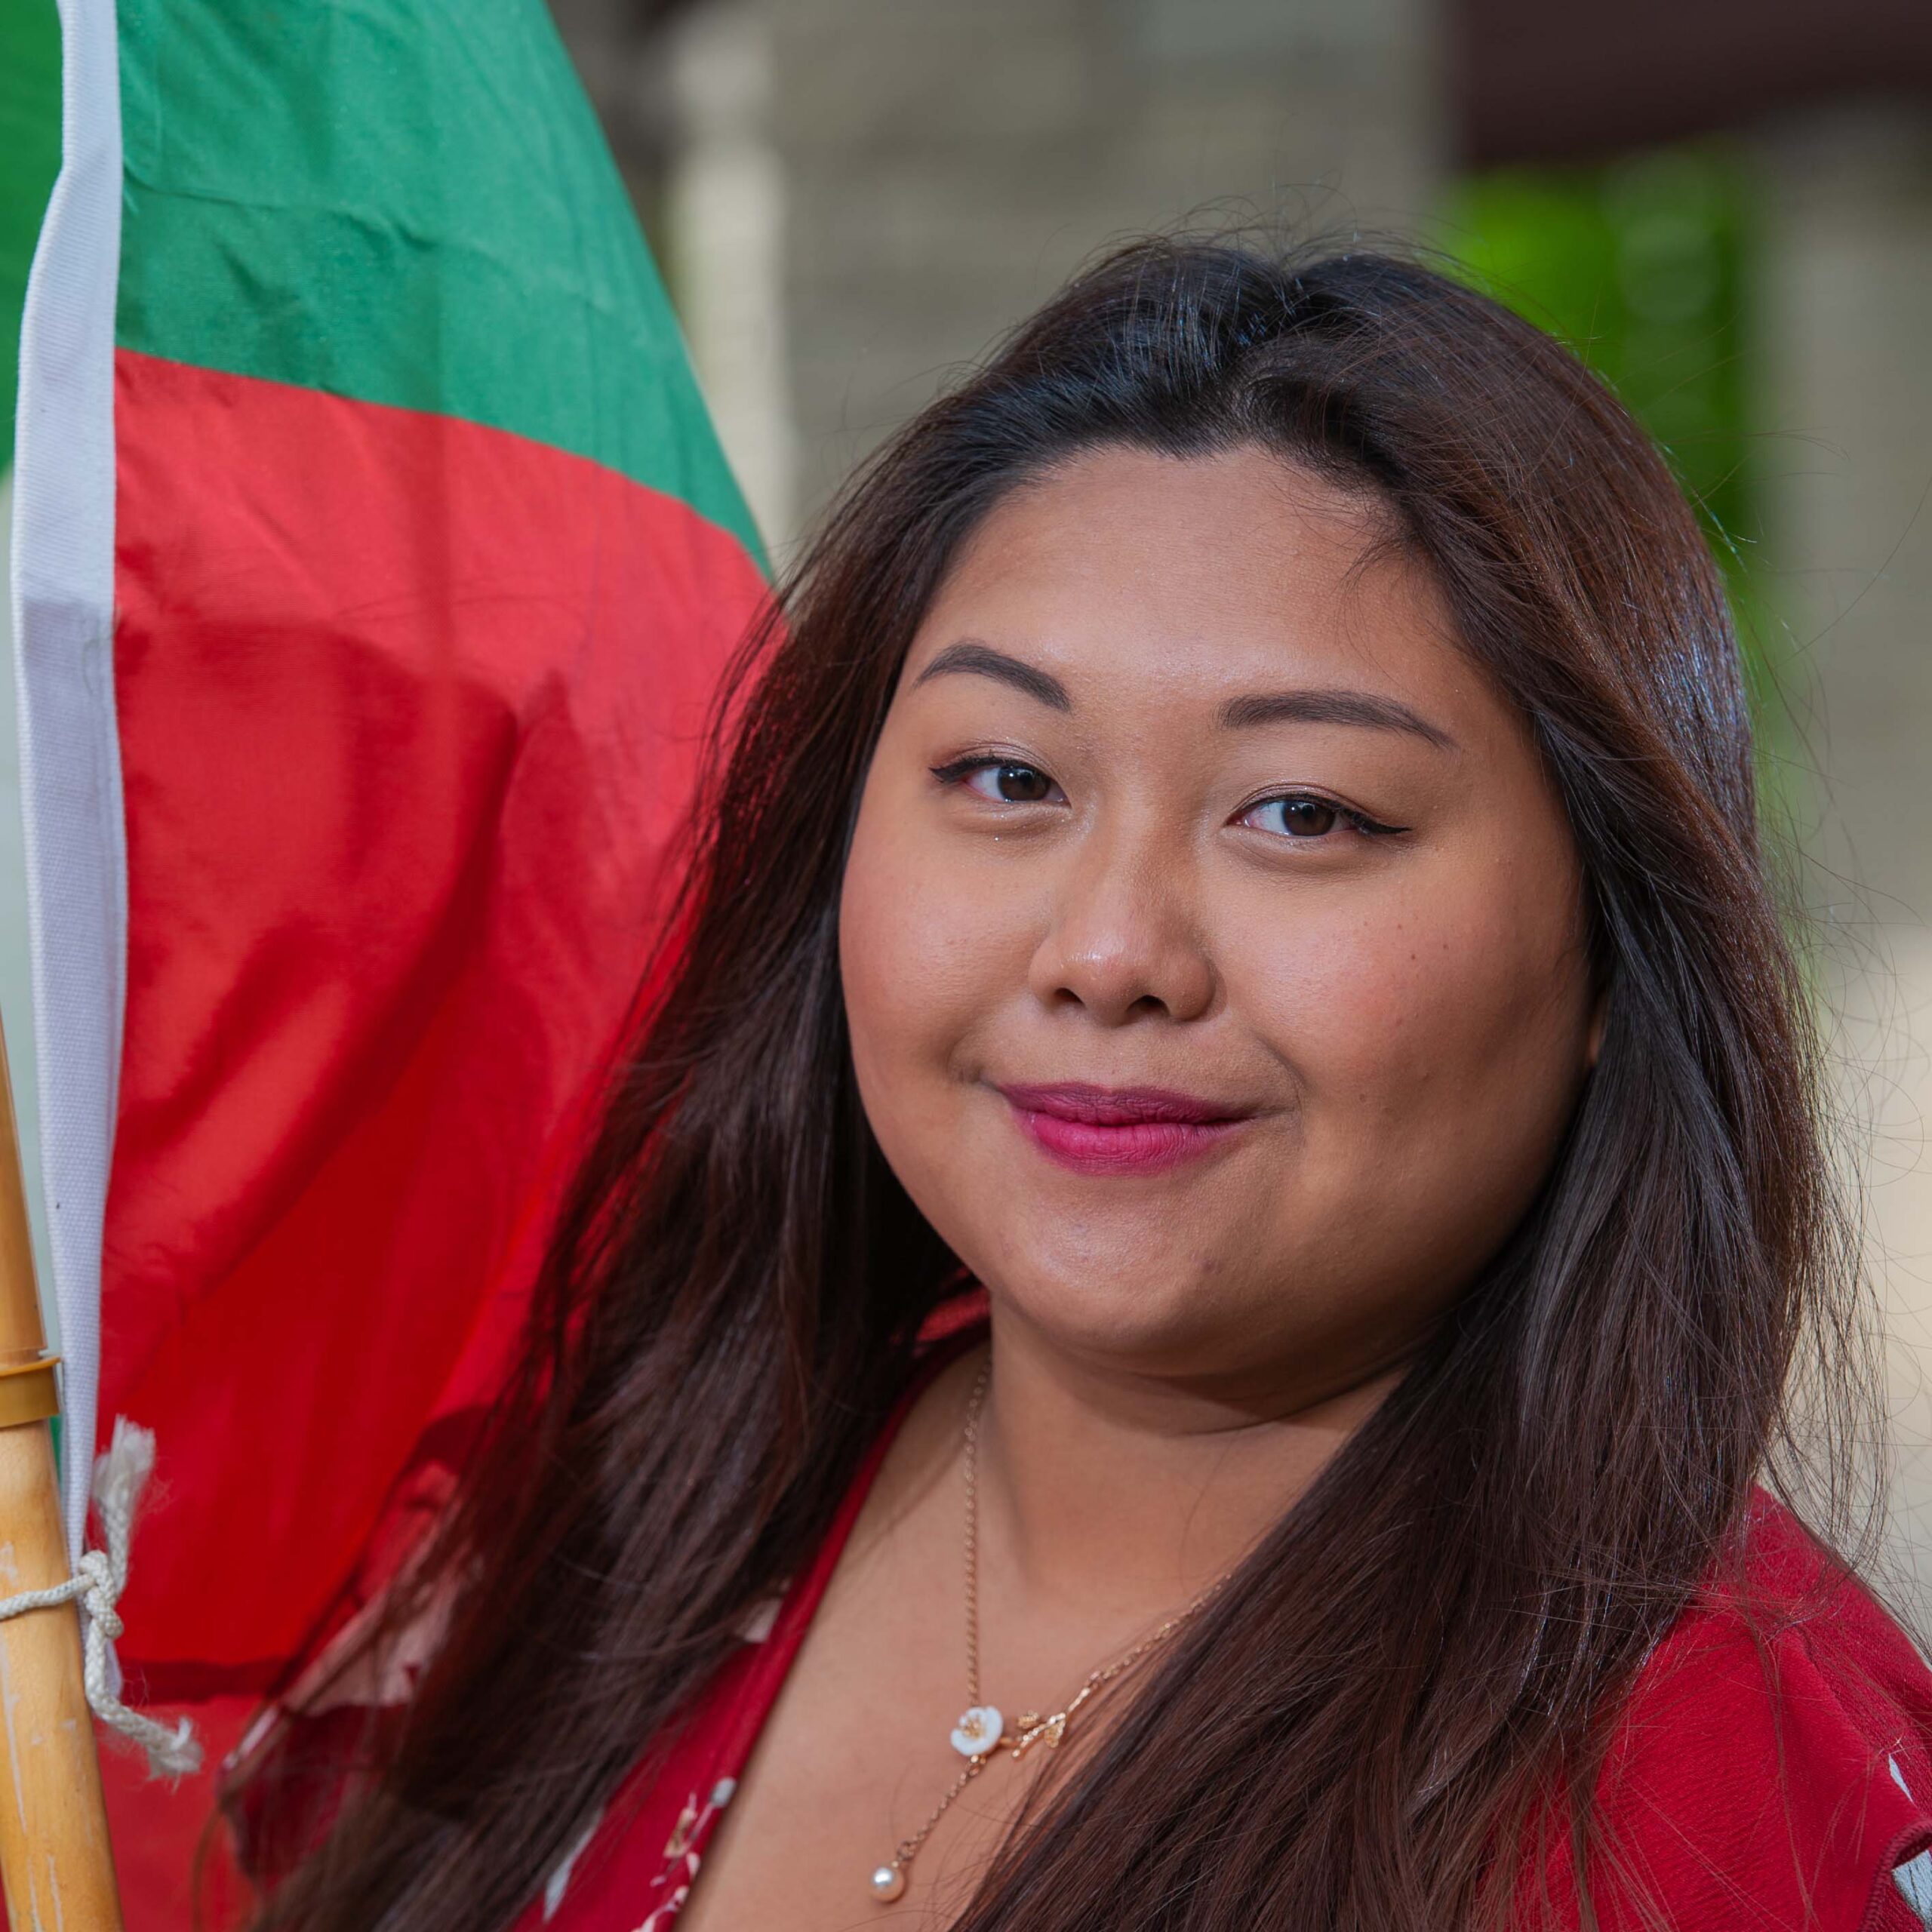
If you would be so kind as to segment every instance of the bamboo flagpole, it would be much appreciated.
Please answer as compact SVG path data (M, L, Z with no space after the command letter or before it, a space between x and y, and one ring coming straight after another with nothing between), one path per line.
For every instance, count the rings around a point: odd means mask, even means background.
M0 1620L0 1876L12 1932L120 1932L122 1921L107 1828L93 1718L85 1692L78 1612L68 1601ZM0 1035L0 1595L9 1595L63 1584L70 1575L50 1421L58 1408L54 1358L48 1354L36 1287L4 1033Z

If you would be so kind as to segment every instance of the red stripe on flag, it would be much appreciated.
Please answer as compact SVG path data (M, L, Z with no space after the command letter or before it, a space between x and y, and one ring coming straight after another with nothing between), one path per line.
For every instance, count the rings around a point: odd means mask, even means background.
M591 463L501 432L123 352L118 358L118 692L128 828L131 912L126 1054L107 1231L101 1416L124 1413L158 1431L161 1478L139 1537L124 1651L160 1684L250 1675L297 1647L340 1586L426 1426L475 1392L517 1310L557 1158L554 1137L592 1080L646 963L716 677L764 591L739 543L685 508Z

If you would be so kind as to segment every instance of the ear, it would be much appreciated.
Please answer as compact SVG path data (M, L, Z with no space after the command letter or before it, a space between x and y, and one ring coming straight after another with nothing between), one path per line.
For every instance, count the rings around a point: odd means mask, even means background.
M1594 1071L1599 1060L1605 1031L1608 994L1607 990L1597 997L1592 1009L1586 1038L1585 1051L1586 1071Z

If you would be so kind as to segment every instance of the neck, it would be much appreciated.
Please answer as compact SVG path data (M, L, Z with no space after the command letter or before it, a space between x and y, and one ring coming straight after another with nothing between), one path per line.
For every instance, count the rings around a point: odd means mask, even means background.
M993 1364L981 1427L980 1487L983 1541L1001 1553L1029 1596L1042 1602L1075 1602L1124 1617L1168 1614L1231 1571L1285 1513L1400 1377L1399 1365L1338 1371L1326 1385L1287 1377L1204 1385L1141 1373L1070 1355L1009 1306L995 1306Z

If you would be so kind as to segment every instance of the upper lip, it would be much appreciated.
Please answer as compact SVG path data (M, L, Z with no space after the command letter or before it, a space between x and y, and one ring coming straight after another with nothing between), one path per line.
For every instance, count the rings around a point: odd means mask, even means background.
M1253 1109L1172 1090L1145 1086L1112 1088L1080 1083L1057 1083L1044 1084L1001 1084L998 1090L1015 1108L1091 1124L1124 1126L1154 1121L1201 1124L1245 1118Z

